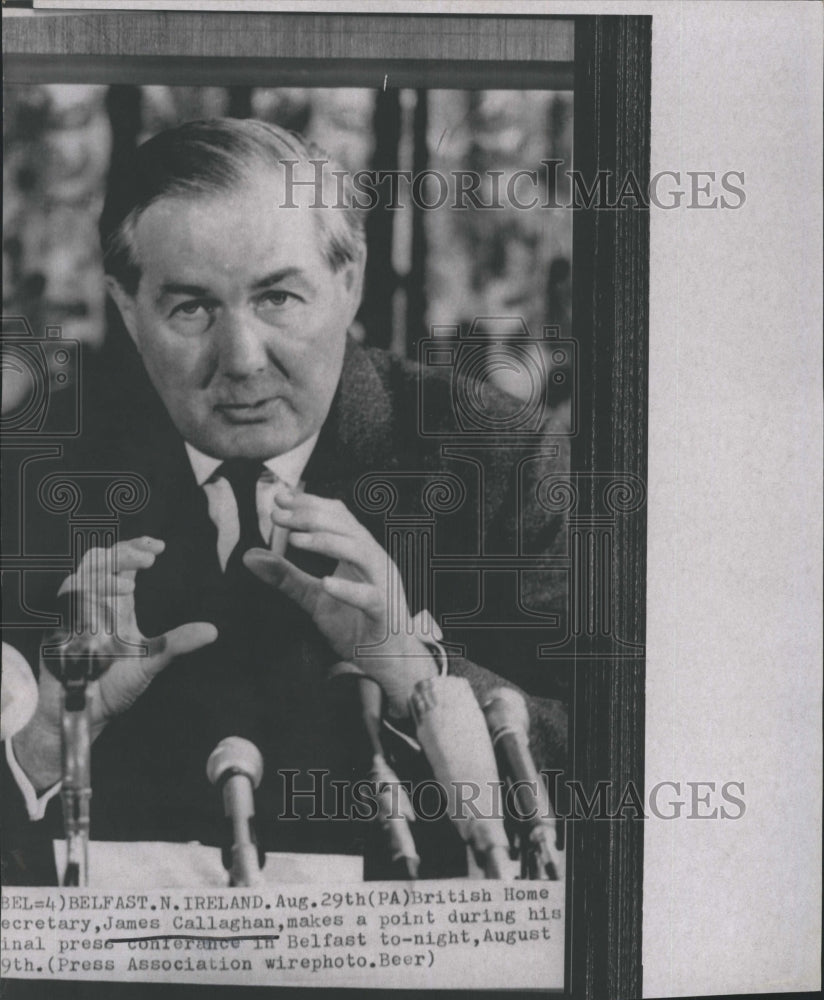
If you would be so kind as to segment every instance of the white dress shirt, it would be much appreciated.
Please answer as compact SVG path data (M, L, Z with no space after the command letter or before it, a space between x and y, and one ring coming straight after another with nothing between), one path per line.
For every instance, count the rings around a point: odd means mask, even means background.
M207 456L186 442L186 450L197 482L206 494L210 518L218 531L217 550L221 568L225 570L229 558L239 539L240 525L235 495L228 481L217 473L223 460ZM282 481L293 487L299 486L303 472L318 439L316 434L289 452L263 462L265 469L257 483L256 502L260 532L266 544L270 546L275 528L271 520L274 490L278 481Z

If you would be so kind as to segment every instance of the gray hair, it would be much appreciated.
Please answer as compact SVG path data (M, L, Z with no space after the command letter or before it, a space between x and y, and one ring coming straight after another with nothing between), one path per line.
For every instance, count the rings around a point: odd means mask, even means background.
M339 203L324 195L315 215L321 235L323 255L334 272L348 262L362 259L366 249L362 212L354 206L349 173L335 170L333 162L317 147L298 136L272 124L252 119L219 118L188 122L155 135L138 148L127 176L111 177L99 226L105 272L114 277L130 296L136 293L141 275L133 233L142 212L162 197L218 194L234 190L258 168L312 167L323 191L334 179L344 178L338 192Z

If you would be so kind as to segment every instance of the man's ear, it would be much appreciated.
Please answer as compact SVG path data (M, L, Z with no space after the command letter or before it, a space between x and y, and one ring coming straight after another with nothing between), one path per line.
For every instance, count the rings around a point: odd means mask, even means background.
M117 306L129 334L139 352L140 346L138 334L137 309L135 296L130 295L122 286L118 280L111 275L106 275L105 281L107 291Z
M345 270L344 277L345 286L349 303L349 311L348 324L352 322L359 309L362 300L366 259L366 252L364 251L358 260L347 262L344 266Z

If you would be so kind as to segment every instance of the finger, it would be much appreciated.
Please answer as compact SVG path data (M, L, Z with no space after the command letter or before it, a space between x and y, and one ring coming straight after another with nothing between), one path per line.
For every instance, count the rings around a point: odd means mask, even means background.
M271 516L275 523L293 530L325 530L337 533L367 535L366 530L341 501L301 493L294 495L288 505L282 506L276 502L273 506Z
M366 614L373 619L378 619L384 615L386 611L387 600L380 590L371 584L352 581L336 577L329 576L322 579L321 584L326 593L338 600Z
M158 673L176 657L190 653L215 641L218 634L216 627L209 622L196 622L183 625L169 631L160 636L147 640L150 661L145 664L152 676Z
M147 536L119 543L112 547L112 563L114 573L125 574L133 579L137 571L149 568L153 565L156 559L165 549L165 541Z
M98 586L98 581L107 577L111 574L110 550L96 547L88 550L78 565L75 574L66 582L73 590L88 591L95 591Z
M134 593L135 589L135 581L133 576L129 575L117 575L110 578L111 582L111 591L114 595L119 596L130 595Z
M376 551L370 551L370 547L363 544L361 540L330 532L318 530L310 532L304 531L292 531L289 537L290 544L302 549L314 551L329 557L349 562L362 571L365 576L376 582L375 575L382 575L387 558L379 546L375 546Z
M137 570L149 568L166 545L162 541L147 538L118 543L109 549L96 547L87 551L73 576L77 582L73 586L97 586L97 580L103 576L118 573L134 576Z
M93 581L80 579L75 576L66 581L66 585L61 590L62 600L61 607L65 628L71 621L73 629L96 634L101 631L108 632L112 630L114 618L127 620L133 607L134 580L110 575L101 577ZM122 625L118 630L122 632Z
M155 557L165 549L165 541L147 536L142 536L137 538L119 542L108 548L97 547L90 549L84 554L83 561L89 561L98 564L102 562L112 562L123 568L131 568L133 563L135 568L139 568L144 562L147 555Z
M89 596L93 596L98 599L114 598L120 596L129 596L133 594L135 590L135 584L134 577L130 575L110 575L97 579L95 587L94 594Z
M102 575L94 580L79 578L75 575L70 577L66 587L61 589L63 594L71 592L81 599L90 599L97 601L111 597L132 595L136 587L132 576L110 575Z
M165 547L164 541L148 536L142 536L124 542L120 542L109 548L96 547L88 550L79 564L77 572L67 579L61 587L59 594L72 592L80 598L81 603L79 611L84 628L92 630L107 629L111 626L110 615L116 614L126 622L133 613L133 604L118 602L118 598L127 599L133 595L135 587L135 577L138 570L149 568Z
M320 590L320 581L296 567L286 559L265 549L253 548L243 555L243 561L247 568L262 580L279 590L307 611L312 611Z
M129 540L118 542L113 548L113 550L130 549L141 551L148 551L158 555L165 549L165 544L164 540L150 536L143 535Z
M125 623L133 612L134 603L133 598L135 588L134 579L108 576L97 581L96 585L92 591L86 589L79 591L82 613L82 621L93 633L102 630L109 632L113 630L122 631L122 627L115 629L114 619Z
M302 490L294 488L282 480L278 480L275 485L272 495L276 503L283 507L291 507L297 497L302 494Z

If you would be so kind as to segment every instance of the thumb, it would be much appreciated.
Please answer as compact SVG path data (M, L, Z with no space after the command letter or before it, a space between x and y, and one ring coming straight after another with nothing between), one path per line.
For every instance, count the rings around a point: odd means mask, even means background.
M217 628L213 624L206 622L194 622L177 627L149 641L149 654L156 661L151 672L156 673L165 668L175 657L187 654L215 641L218 634Z
M280 591L308 612L312 612L321 586L320 580L299 569L287 559L265 549L253 548L243 555L243 561L247 568L262 580Z

